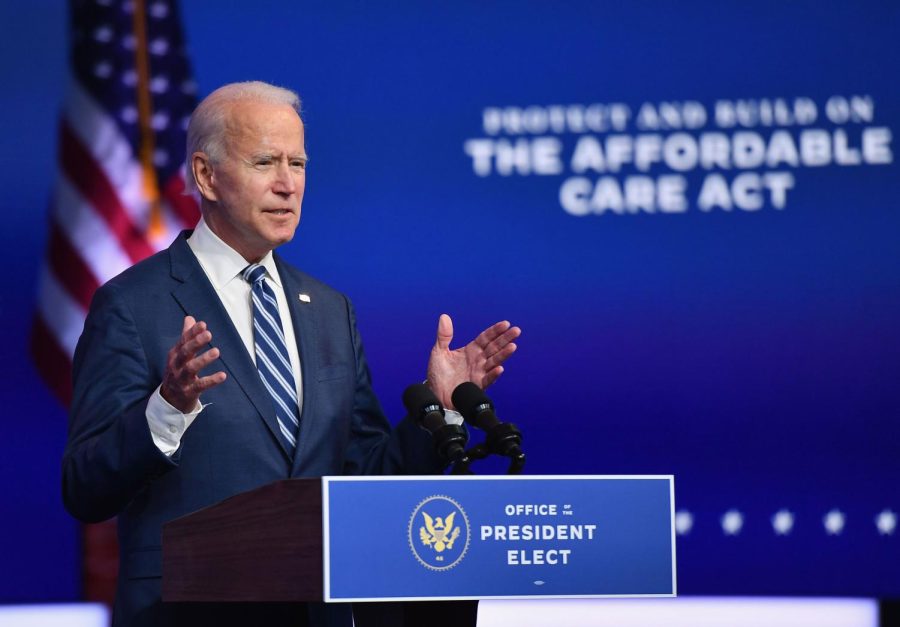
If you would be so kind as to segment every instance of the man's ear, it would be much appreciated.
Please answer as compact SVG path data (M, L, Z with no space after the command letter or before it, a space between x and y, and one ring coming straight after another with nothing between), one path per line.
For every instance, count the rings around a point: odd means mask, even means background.
M203 198L210 201L217 201L217 197L214 191L213 184L214 173L211 161L208 155L200 150L191 154L191 170L197 189Z

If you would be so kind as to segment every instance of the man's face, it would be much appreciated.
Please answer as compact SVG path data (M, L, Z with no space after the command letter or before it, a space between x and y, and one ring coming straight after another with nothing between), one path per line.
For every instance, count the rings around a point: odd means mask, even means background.
M209 226L217 235L249 261L257 261L272 249L291 240L298 225L305 186L306 155L304 147L304 128L299 116L290 106L253 102L240 102L229 106L226 117L223 159L208 170L208 184L200 188L210 208L203 214Z

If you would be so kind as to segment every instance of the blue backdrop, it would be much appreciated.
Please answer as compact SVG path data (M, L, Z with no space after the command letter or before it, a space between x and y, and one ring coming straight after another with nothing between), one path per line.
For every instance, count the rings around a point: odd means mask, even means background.
M232 80L261 79L297 88L304 101L310 169L300 231L283 252L288 259L352 296L377 387L389 417L400 419L402 388L422 378L439 313L453 314L459 340L465 341L491 321L507 318L524 329L519 351L492 394L502 418L521 425L531 473L673 473L682 532L678 539L679 593L889 595L900 594L900 534L889 525L900 495L900 245L899 180L892 141L900 128L900 96L894 84L900 61L900 8L878 0L850 4L764 1L729 8L714 2L567 3L457 2L441 7L402 2L189 2L181 9L200 94ZM59 504L59 462L65 438L65 414L38 380L25 350L47 230L45 215L55 174L56 124L65 84L66 3L44 0L0 5L5 54L0 56L3 207L0 254L7 276L2 293L2 498L0 602L77 598L77 529Z

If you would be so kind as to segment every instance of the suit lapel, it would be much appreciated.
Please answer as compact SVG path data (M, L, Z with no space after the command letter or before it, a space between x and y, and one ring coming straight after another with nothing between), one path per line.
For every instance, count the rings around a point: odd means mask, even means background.
M186 241L186 233L182 233L170 247L173 278L181 283L172 292L173 296L185 312L199 321L205 321L214 338L209 347L216 346L220 349L220 361L227 373L247 396L272 434L285 456L290 457L279 430L271 397L263 385L255 365L250 357L242 340L209 280Z
M301 363L302 387L302 406L300 420L300 430L297 449L293 463L294 472L311 453L308 447L311 440L310 432L316 426L312 424L315 413L313 409L317 392L315 381L316 364L312 362L317 356L316 346L318 333L315 318L315 300L303 302L299 299L300 294L306 294L302 279L295 271L284 263L279 256L275 255L275 260L285 291L285 295L291 314L291 318Z

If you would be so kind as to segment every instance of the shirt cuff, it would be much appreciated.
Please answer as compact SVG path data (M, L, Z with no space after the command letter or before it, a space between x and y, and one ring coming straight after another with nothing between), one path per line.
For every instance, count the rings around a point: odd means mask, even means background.
M182 413L166 401L161 395L160 385L151 396L146 409L146 416L153 441L159 450L168 457L172 456L179 447L184 433L205 406L198 401L194 411L187 413Z
M444 414L445 422L448 424L458 425L462 425L464 421L463 416L458 411L450 409L445 409Z

